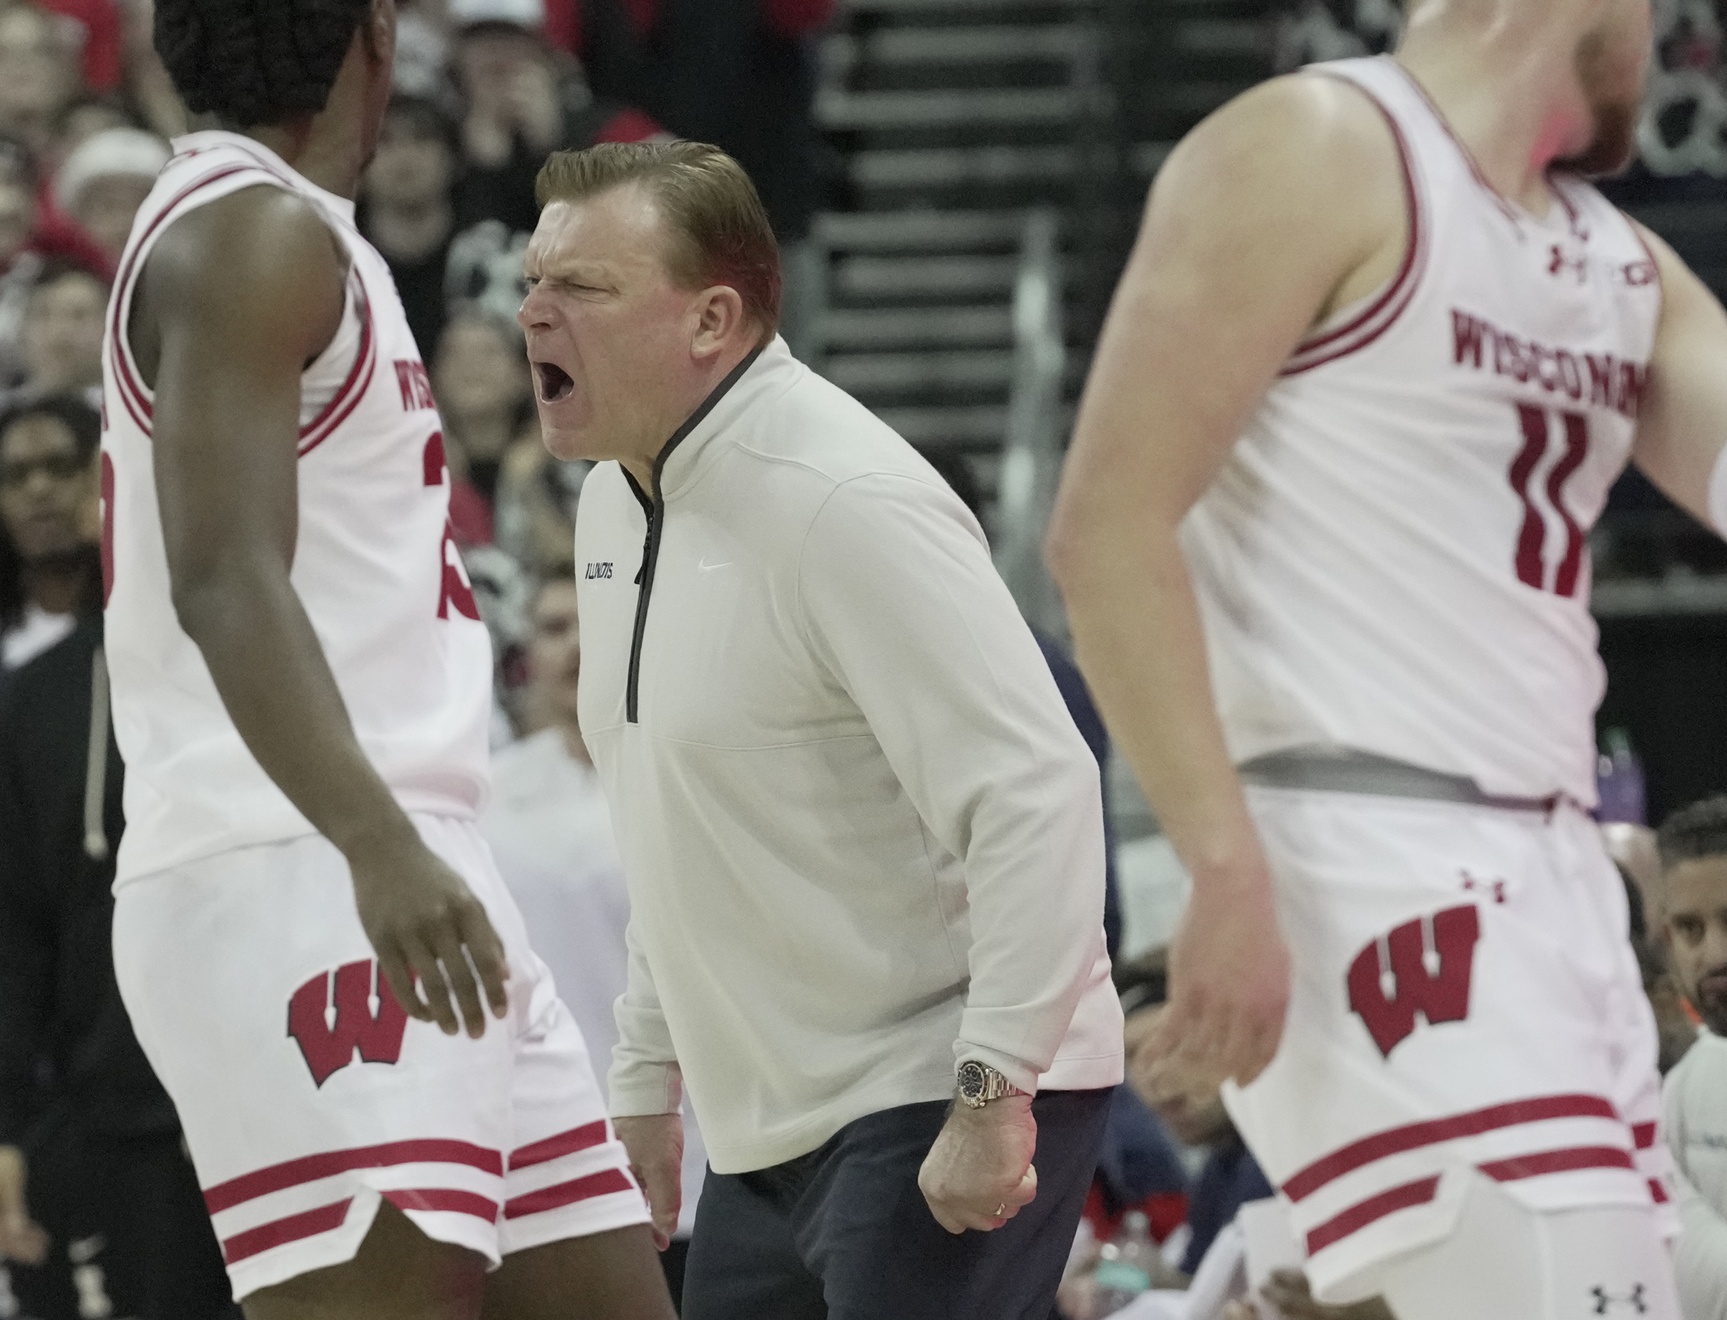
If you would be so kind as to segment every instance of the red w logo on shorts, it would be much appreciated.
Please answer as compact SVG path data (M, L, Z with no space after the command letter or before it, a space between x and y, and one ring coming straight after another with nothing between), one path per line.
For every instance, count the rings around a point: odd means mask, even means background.
M1459 1021L1468 1017L1474 953L1480 932L1478 908L1472 904L1447 909L1397 926L1385 938L1370 943L1353 959L1347 979L1350 1006L1361 1018L1380 1051L1386 1056L1414 1031L1418 1012L1430 1024Z
M298 1044L318 1088L333 1074L352 1062L356 1050L363 1061L393 1064L399 1059L408 1017L379 971L375 959L350 963L314 976L293 993L289 1002L288 1033Z

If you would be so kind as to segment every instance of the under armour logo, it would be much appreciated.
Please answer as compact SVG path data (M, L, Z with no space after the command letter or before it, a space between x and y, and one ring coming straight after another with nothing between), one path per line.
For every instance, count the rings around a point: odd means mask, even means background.
M1497 904L1505 904L1507 885L1503 879L1485 880L1480 879L1463 870L1461 887L1465 892L1479 893L1490 897Z
M289 1002L288 1033L298 1044L318 1088L333 1074L353 1062L356 1051L364 1062L395 1064L400 1057L408 1016L384 979L375 959L341 965L332 972L320 972L296 990Z
M1550 246L1550 258L1548 266L1548 274L1556 276L1567 270L1572 271L1580 284L1585 282L1587 271L1587 259L1581 256L1568 256L1560 245L1556 243Z
M1618 1295L1609 1293L1605 1287L1599 1285L1591 1289L1591 1296L1595 1299L1594 1314L1602 1317L1618 1306L1626 1306L1633 1314L1642 1315L1649 1311L1645 1298L1645 1285L1637 1282L1628 1294Z

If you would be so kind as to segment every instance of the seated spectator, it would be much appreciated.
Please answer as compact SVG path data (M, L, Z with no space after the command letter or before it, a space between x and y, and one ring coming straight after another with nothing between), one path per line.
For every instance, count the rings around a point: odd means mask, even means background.
M574 515L581 486L592 464L560 461L544 450L534 418L505 456L494 507L497 544L539 577L567 575L573 568Z
M438 350L446 317L446 285L449 251L456 231L452 192L459 158L455 125L433 101L409 96L394 97L384 118L375 155L363 179L359 205L359 226L390 266L413 334L425 357Z
M450 0L449 11L454 30L451 65L464 108L460 134L464 164L457 186L456 207L459 230L492 219L514 233L531 233L539 219L533 184L547 154L553 149L586 147L601 141L640 141L661 133L660 125L625 102L595 101L576 64L556 52L544 39L545 8L543 0Z
M66 46L76 56L81 84L92 93L102 97L121 91L125 75L125 38L123 16L116 0L34 0L38 7L58 17Z
M80 89L77 55L55 18L37 5L18 3L0 9L0 134L24 145L33 155L46 156L64 111Z
M577 697L581 653L574 570L543 582L533 602L528 653L530 726L539 730L494 755L492 797L479 823L502 876L521 910L537 951L551 969L560 996L580 1028L602 1086L618 1035L612 1007L624 990L627 966L625 935L630 903L605 796L581 735ZM681 1290L682 1269L705 1168L705 1151L693 1116L686 1115L682 1206L677 1234L662 1258L675 1299Z
M18 359L17 338L24 304L44 262L58 258L75 262L98 272L106 279L111 277L113 266L106 254L76 224L56 211L47 190L41 187L37 168L28 151L20 144L0 136L0 380L13 379Z
M1645 826L1617 822L1601 827L1605 842L1626 886L1629 920L1629 936L1642 976L1644 991L1655 1017L1658 1041L1658 1070L1666 1076L1696 1041L1697 1026L1686 1007L1683 993L1667 965L1661 937L1650 929L1649 909L1656 908L1655 922L1660 923L1661 865L1656 833Z
M485 500L487 508L484 536L473 527L470 541L491 541L490 510L497 488L504 456L521 433L533 409L533 389L521 334L514 322L470 306L460 306L453 313L440 340L432 367L432 383L444 424L446 456L452 473L464 477Z
M487 219L498 219L517 232L533 230L539 210L532 197L532 182L547 154L565 144L563 92L552 53L539 36L544 14L540 0L455 0L450 9L456 32L451 63L464 108L460 134L465 167L460 200L462 227Z
M110 729L100 604L93 594L75 631L13 674L0 697L0 1262L14 1261L11 1285L25 1315L50 1320L122 1316L135 1320L238 1320L195 1174L181 1142L176 1114L139 1048L113 978L110 939L115 854L122 828L122 766ZM21 448L14 437L6 445L8 462L17 461Z
M1189 1193L1188 1225L1191 1232L1180 1263L1181 1271L1190 1277L1218 1234L1231 1221L1242 1204L1276 1194L1235 1129L1225 1109L1220 1092L1194 1099L1151 1092L1144 1084L1145 1071L1153 1061L1146 1054L1147 1043L1153 1038L1163 1005L1136 1012L1127 1025L1128 1082L1183 1145L1204 1149L1208 1155Z
M171 156L168 146L154 135L139 129L121 127L97 133L75 148L61 166L51 187L56 208L80 226L116 266L128 239L136 213L155 184L156 178Z
M65 260L48 262L39 273L26 301L20 334L25 373L19 392L26 397L69 392L81 392L94 407L101 404L103 328L109 289L106 280L88 268Z
M1705 1024L1694 1044L1667 1076L1664 1099L1665 1134L1673 1155L1681 1233L1674 1256L1685 1320L1727 1320L1727 796L1716 796L1677 812L1662 825L1658 836L1663 867L1661 908L1671 965L1682 990Z
M101 582L98 550L96 454L100 436L100 415L80 398L56 395L17 407L0 418L0 670L12 671L71 634L78 613L100 605Z
M1154 1286L1180 1285L1198 1273L1202 1262L1244 1205L1277 1195L1230 1121L1219 1089L1196 1095L1151 1090L1146 1082L1153 1059L1147 1054L1163 1005L1153 993L1131 1012L1127 1021L1127 1085L1135 1090L1180 1141L1207 1151L1205 1161L1190 1187L1187 1225L1189 1232L1182 1250L1178 1278ZM1347 1307L1324 1306L1313 1301L1301 1271L1279 1271L1266 1290L1266 1298L1286 1320L1391 1320L1382 1300L1374 1299ZM1257 1320L1251 1305L1243 1298L1223 1310L1223 1320ZM1068 1288L1064 1305L1082 1311L1087 1297L1084 1288Z
M99 133L122 128L137 128L138 124L123 106L111 99L93 96L82 96L68 105L56 129L55 159L61 162L83 142Z

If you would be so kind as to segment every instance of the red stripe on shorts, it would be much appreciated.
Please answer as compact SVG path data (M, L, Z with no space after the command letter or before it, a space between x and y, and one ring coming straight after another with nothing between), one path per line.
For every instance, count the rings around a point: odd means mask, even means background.
M1389 1189L1353 1206L1310 1231L1307 1236L1307 1251L1312 1255L1388 1215L1400 1210L1432 1202L1437 1193L1439 1177L1435 1175Z
M1654 1121L1636 1124L1632 1128L1633 1139L1636 1149L1640 1150L1649 1149L1655 1145L1657 1132L1657 1125Z
M1634 1170L1634 1161L1629 1153L1617 1147L1578 1147L1546 1151L1482 1164L1478 1166L1481 1172L1499 1182L1511 1181L1548 1174L1578 1170L1614 1168Z
M1281 1188L1292 1201L1302 1200L1330 1182L1368 1164L1396 1154L1445 1141L1469 1137L1502 1128L1553 1119L1584 1117L1618 1119L1617 1111L1607 1099L1598 1096L1576 1094L1532 1098L1488 1107L1480 1110L1383 1131L1336 1150L1296 1173Z
M1648 1183L1653 1200L1658 1204L1665 1204L1670 1200L1664 1185L1658 1180L1649 1178Z
M222 1246L225 1261L229 1266L269 1249L339 1228L344 1223L352 1197L342 1201L286 1217L237 1234L224 1240Z
M602 1119L517 1149L509 1156L508 1167L513 1171L552 1160L562 1156L604 1144L608 1138L607 1123Z
M500 1151L456 1140L426 1139L394 1142L311 1155L261 1169L206 1189L204 1196L211 1216L253 1199L294 1186L353 1170L413 1163L450 1163L467 1165L501 1178L504 1169Z
M513 1198L504 1207L505 1219L514 1219L555 1209L579 1201L599 1196L635 1190L633 1184L620 1169L608 1169L588 1176Z
M447 1188L429 1188L425 1189L389 1189L381 1192L382 1197L403 1211L450 1212L467 1214L489 1222L496 1222L500 1206L495 1201L473 1192Z

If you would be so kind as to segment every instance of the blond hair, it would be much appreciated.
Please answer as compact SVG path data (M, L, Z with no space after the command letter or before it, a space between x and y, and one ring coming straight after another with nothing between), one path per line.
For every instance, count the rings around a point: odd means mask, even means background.
M634 182L647 187L671 234L666 258L668 270L677 283L695 289L721 284L737 290L747 314L771 335L777 328L780 316L781 280L778 244L755 186L738 162L716 146L690 141L603 143L583 150L554 152L536 177L536 197L542 208L556 201L577 202Z

